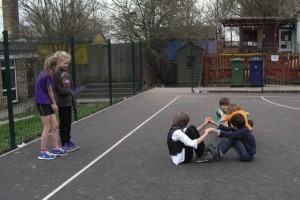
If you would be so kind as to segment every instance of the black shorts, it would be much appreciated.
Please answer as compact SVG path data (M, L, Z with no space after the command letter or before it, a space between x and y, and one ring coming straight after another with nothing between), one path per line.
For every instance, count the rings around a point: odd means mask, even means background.
M40 114L40 116L48 116L52 114L54 114L54 112L51 106L51 104L41 104L37 103L36 105L38 110Z

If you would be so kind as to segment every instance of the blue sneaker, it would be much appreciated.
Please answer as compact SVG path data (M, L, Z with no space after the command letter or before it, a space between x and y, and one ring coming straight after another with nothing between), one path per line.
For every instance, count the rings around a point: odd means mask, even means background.
M68 142L70 143L67 143L63 146L62 147L65 151L70 152L72 152L80 148L78 147L80 146L76 146L73 142Z
M68 152L61 148L57 148L59 149L54 149L52 150L52 154L55 156L64 156L68 155Z
M46 153L42 153L40 152L38 156L38 159L51 160L57 158L48 151L44 152Z

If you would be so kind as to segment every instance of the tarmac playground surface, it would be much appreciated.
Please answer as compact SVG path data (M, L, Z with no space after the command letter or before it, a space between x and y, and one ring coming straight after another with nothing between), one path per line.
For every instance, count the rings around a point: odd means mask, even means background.
M164 200L223 199L264 200L268 199L277 200L295 200L300 198L300 122L300 102L299 93L208 93L204 94L192 93L190 88L156 88L135 96L86 118L76 122L72 126L72 139L81 148L65 157L59 157L51 161L37 159L41 140L34 141L21 148L0 156L0 200L25 200L42 199L65 200L99 200ZM218 104L218 100L223 97L228 97L232 103L237 103L250 113L250 117L254 122L254 133L257 144L257 152L253 161L246 163L239 161L234 150L230 150L224 156L222 161L209 163L192 163L175 166L169 156L166 141L167 133L172 123L173 116L180 111L188 112L191 118L190 124L200 125L206 116L214 117ZM211 133L204 142L216 144L221 140Z

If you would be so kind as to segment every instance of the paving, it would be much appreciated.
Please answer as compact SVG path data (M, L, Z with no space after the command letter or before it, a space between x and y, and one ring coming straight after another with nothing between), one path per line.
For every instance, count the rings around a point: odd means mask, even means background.
M63 200L67 199L78 200L84 199L135 200L147 199L151 200L212 199L228 199L263 200L267 199L278 200L286 199L295 200L300 198L300 151L299 146L300 136L299 132L300 100L298 93L263 93L233 92L203 93L191 92L191 88L156 88L127 99L91 116L76 122L72 126L72 138L81 148L65 157L60 157L52 161L38 160L37 155L41 140L37 140L0 157L0 199L7 200L23 199L27 200L40 199L48 199ZM254 122L254 133L257 144L257 153L253 161L247 163L239 161L234 150L230 150L224 157L222 161L209 163L192 163L175 166L170 160L166 143L166 137L174 115L180 111L188 112L191 118L190 124L201 124L206 116L214 117L219 99L225 96L249 112ZM210 135L204 142L216 144L221 140L214 135Z

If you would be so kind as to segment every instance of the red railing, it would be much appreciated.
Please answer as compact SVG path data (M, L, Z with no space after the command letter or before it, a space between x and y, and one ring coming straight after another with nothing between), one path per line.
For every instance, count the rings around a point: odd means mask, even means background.
M250 84L250 64L249 59L255 57L263 57L262 65L263 67L263 83L270 84L289 84L300 83L300 55L298 54L291 55L285 54L279 54L273 55L269 53L245 53L247 54L239 53L221 53L217 54L205 54L204 59L204 71L203 84L204 86L213 85L226 85L231 84L232 74L231 70L232 68L232 64L231 59L236 58L243 58L243 68L244 72L243 75L244 85L246 86Z

